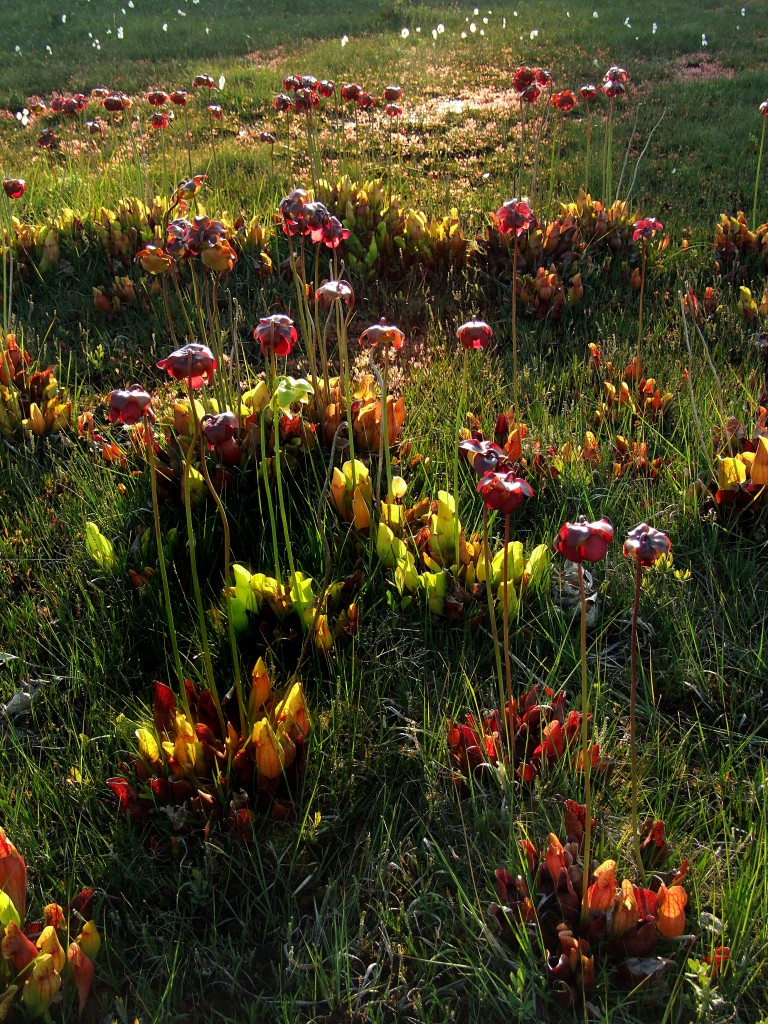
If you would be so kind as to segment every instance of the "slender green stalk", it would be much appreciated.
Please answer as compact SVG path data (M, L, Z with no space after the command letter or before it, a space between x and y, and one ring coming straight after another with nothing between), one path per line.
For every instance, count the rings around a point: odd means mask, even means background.
M503 718L505 701L504 690L504 677L502 668L501 655L494 597L492 587L492 563L489 539L488 508L484 503L483 510L483 533L484 553L486 565L486 591L491 623L491 630L494 642L494 649L499 697L499 707L500 713ZM511 753L514 740L511 716L507 716L507 728Z
M512 286L512 336L513 358L513 398L515 418L519 420L520 415L519 404L518 381L517 348L517 271L519 246L517 237L515 237L513 259Z
M586 194L590 194L590 159L591 137L591 121L589 105L589 101L585 99L586 111L586 149L585 172L585 182L584 186Z
M225 722L216 686L211 657L203 603L196 558L196 544L192 521L190 488L189 481L191 461L200 438L200 427L190 378L188 382L188 394L192 412L193 434L185 457L183 469L183 488L191 572L201 639L203 658L207 683L216 709L223 737L227 734Z
M762 125L761 140L756 173L751 224L753 231L757 226L757 212L758 192L766 131L766 123L768 116L764 115L762 119L763 123Z
M191 147L189 125L187 105L185 104L183 108L184 109L185 129L185 139L188 158L189 173L190 177L194 174L193 169L191 155Z
M269 478L269 461L267 456L266 439L266 411L272 406L267 406L261 411L260 418L261 464L262 477L266 494L268 510L270 520L275 570L275 578L279 586L281 579L279 552L276 521ZM275 434L279 429L279 420L273 420Z
M560 122L556 115L553 127L550 166L549 183L547 205L548 216L552 217L552 204L554 189L555 165L557 146L560 126Z
M388 379L389 357L389 347L385 342L384 349L384 362L383 385L381 415L381 430L383 442L387 484L387 500L392 501L392 473L388 423Z
M641 274L638 321L638 332L635 375L636 381L639 382L642 376L641 350L643 326L644 298L647 254L647 242L643 237L641 245Z
M577 565L581 610L581 659L582 691L581 710L582 714L581 731L582 766L585 782L585 821L583 862L582 903L581 918L583 924L589 918L588 897L590 870L592 809L591 790L591 760L588 735L589 701L587 677L587 604L582 562L578 561Z
M460 567L460 530L459 507L459 444L461 440L461 430L464 414L468 383L469 349L463 348L463 362L460 400L457 409L455 432L453 478L454 503L455 507L455 550L457 570L457 575Z
M352 471L352 483L353 491L356 486L355 454L352 417L352 399L349 368L348 341L347 332L347 322L344 318L340 306L340 300L335 300L337 329L339 345L339 355L341 364L346 414L349 434L348 438Z
M154 527L166 618L173 655L180 696L184 705L187 718L191 717L175 626L164 554L159 508L154 442L148 417L144 415L144 431L150 474Z
M631 636L631 679L630 702L630 740L631 762L631 824L634 849L638 872L643 883L643 866L640 840L638 816L638 772L636 730L636 707L638 672L637 655L638 651L637 642L637 628L642 578L642 566L638 559L636 566L635 592L632 619Z
M280 439L279 434L280 413L275 401L277 381L276 357L274 348L270 348L270 360L273 396L273 412L275 427L274 433L275 467L278 502L285 540L289 569L289 595L291 587L295 581L296 574L282 484Z
M510 716L510 730L512 726L511 717L512 701L512 680L511 663L509 647L509 595L508 562L510 539L510 516L508 512L505 516L504 549L503 558L503 640L507 697Z

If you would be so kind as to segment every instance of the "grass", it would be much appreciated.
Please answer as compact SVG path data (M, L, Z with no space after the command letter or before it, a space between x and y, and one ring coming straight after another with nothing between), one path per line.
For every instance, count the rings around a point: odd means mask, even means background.
M669 532L682 582L671 573L649 572L644 589L640 694L641 814L664 819L675 855L691 860L689 922L697 942L679 947L660 998L598 986L575 1014L613 1021L764 1021L768 998L766 723L765 513L749 526L719 523L690 493L711 461L710 435L724 411L751 425L762 378L759 353L725 283L720 318L706 333L719 385L695 336L690 390L677 294L689 281L699 293L715 280L710 242L720 211L750 210L757 154L765 35L755 9L714 3L647 3L636 16L613 3L492 5L492 16L463 5L364 2L351 11L336 3L152 2L38 1L5 13L0 104L15 112L33 95L90 88L104 81L132 93L187 82L201 70L225 77L216 161L200 97L191 104L193 166L212 175L203 200L211 216L244 214L270 225L279 197L308 177L300 124L292 125L291 149L270 101L289 71L405 88L407 118L397 188L409 205L440 215L455 205L469 239L484 229L489 211L529 185L517 166L517 108L490 102L519 61L552 67L559 87L576 87L616 61L630 69L631 89L616 126L617 165L627 156L633 208L662 219L673 240L649 269L644 358L650 373L676 395L668 415L633 435L667 463L656 481L613 476L611 445L619 427L596 429L601 463L569 466L516 518L515 533L527 546L550 541L565 518L608 515L618 531L609 559L597 569L600 615L588 643L595 728L612 770L596 777L596 856L631 865L628 727L630 572L617 541L642 518ZM561 800L582 798L581 776L557 765L521 797L489 775L461 802L450 780L443 722L495 702L494 656L486 635L400 605L391 581L362 544L326 517L336 553L335 577L363 568L359 634L327 660L313 654L302 675L315 725L295 825L259 824L256 842L240 846L222 831L170 841L166 822L132 828L117 812L104 782L133 751L135 723L145 718L153 679L171 679L172 662L159 585L134 590L126 576L142 532L153 527L146 476L103 464L78 442L3 450L0 459L0 652L0 703L28 682L36 692L30 715L0 719L0 821L30 864L29 904L38 909L93 884L104 942L88 1019L159 1021L555 1021L564 1016L548 993L538 939L522 932L517 949L501 942L488 915L496 866L520 870L518 840L561 831ZM476 265L444 276L401 273L391 281L356 278L358 332L384 315L414 342L395 381L407 400L406 441L430 462L402 467L415 497L450 486L460 356L452 335L459 322L479 314L494 326L496 346L472 357L469 403L488 431L511 400L510 273ZM19 281L14 312L28 345L44 365L55 361L79 412L96 409L110 388L140 380L166 400L174 394L152 366L170 345L159 306L129 308L112 320L93 311L92 288L110 283L116 267L93 239L49 274ZM585 362L591 340L620 368L634 354L638 301L619 269L588 286L583 303L559 324L519 317L519 357L529 439L581 447L601 394ZM165 195L187 167L180 121L169 132L164 162L158 136L143 134L138 168L119 118L103 140L80 152L63 122L64 154L51 161L34 145L40 128L0 119L0 166L30 184L13 213L39 224L72 207L80 215L138 192ZM538 677L557 690L579 691L579 632L546 592L525 607L512 635L516 692ZM264 368L249 335L259 315L291 307L290 280L258 277L250 259L241 259L227 288L242 310L240 341L255 373ZM321 579L324 556L313 513L325 467L308 460L297 466L289 489L292 542L303 570ZM208 504L194 513L218 679L231 678L230 652L218 609L222 539L216 511ZM200 674L200 655L181 507L169 502L162 511L164 529L179 528L170 575L182 656L190 674ZM227 496L236 559L264 572L272 563L262 489L253 482ZM583 178L586 126L582 112L567 122L556 166L554 195L573 199ZM387 134L373 138L373 157L361 167L352 141L330 133L323 139L323 167L369 179L386 166ZM292 645L251 632L241 642L244 665L266 649L275 675L286 680L296 663ZM117 546L115 570L96 567L84 548L85 521L94 521ZM481 509L468 468L462 466L460 515L468 535L480 529ZM713 982L702 959L722 942L731 948L730 968ZM277 130L275 168L255 137L264 127ZM753 267L748 281L759 301L764 276ZM592 136L594 170L599 162L602 126ZM462 99L460 114L440 104Z

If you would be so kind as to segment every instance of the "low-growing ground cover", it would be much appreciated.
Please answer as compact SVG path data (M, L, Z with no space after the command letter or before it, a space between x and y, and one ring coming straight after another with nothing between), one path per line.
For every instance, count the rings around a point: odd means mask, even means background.
M766 1006L765 585L768 462L766 350L763 32L757 7L667 4L634 13L580 3L482 9L407 4L327 5L94 4L87 1L10 12L0 79L4 301L1 349L0 714L0 919L4 928L0 1013L75 1017L84 992L86 1018L130 1020L553 1020L565 1013L606 1020L762 1020ZM26 924L37 953L12 936ZM92 918L103 940L98 955L89 940ZM665 533L630 536L641 521Z

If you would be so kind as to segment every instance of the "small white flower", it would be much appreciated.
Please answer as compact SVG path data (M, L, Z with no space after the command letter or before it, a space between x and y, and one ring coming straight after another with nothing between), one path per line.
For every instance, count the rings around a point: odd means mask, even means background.
M167 32L168 30L168 24L163 22L162 29L163 32Z
M658 28L657 23L653 21L652 28L652 34L656 35Z
M475 15L473 16L478 16L479 14L479 10L478 8L474 8L473 14Z
M107 29L106 34L108 35L112 34L112 30L111 29Z
M470 32L474 34L477 30L477 26L473 21L470 25Z
M20 44L19 46L18 43L15 47L15 53L20 54L21 52Z
M408 28L404 27L401 31L401 36L403 39L407 39L409 37L410 33Z
M599 18L599 14L598 11L594 10L593 13L592 17L595 19Z
M570 18L570 11L566 11L566 17L569 18Z
M421 28L419 25L416 29L416 33L419 34L421 32Z
M625 20L624 24L627 28L631 28L630 20L628 16Z
M746 15L746 9L747 8L743 7L740 12L742 17L745 17Z
M51 45L46 45L46 50L49 55L53 54L52 53L52 50L50 46Z
M437 27L437 30L438 34L442 34L445 32L445 28L444 24L440 23L439 23Z
M436 29L433 29L432 32L433 40L437 41L437 36L438 34Z
M124 30L122 26L119 26L117 30L117 38L121 40L124 38Z
M91 39L93 39L93 35L90 31L88 34L88 38Z
M539 30L534 29L530 32L529 36L530 40L533 40L537 38L539 34Z
M502 23L502 28L505 29L506 29L506 18L503 18Z
M205 26L207 27L205 29L206 35L208 35L210 34L210 30L209 27Z
M702 47L706 47L708 46L708 42L706 36L703 32L701 42Z
M127 13L126 8L122 7L124 8L121 8L121 13L125 16Z
M129 9L133 9L134 7L134 0L128 0L128 4L127 5Z
M483 19L483 23L484 25L488 25L489 21L488 17L484 17Z
M186 12L185 12L181 9L177 9L177 14L182 17L186 17Z
M344 35L341 40L341 44L342 48L347 45L349 41L349 37L346 35Z
M61 15L61 22L62 24L66 24L67 19L67 15L65 13Z
M480 29L479 34L481 36L485 36L485 31L484 29Z
M461 36L462 39L467 39L467 33L464 31L462 31Z

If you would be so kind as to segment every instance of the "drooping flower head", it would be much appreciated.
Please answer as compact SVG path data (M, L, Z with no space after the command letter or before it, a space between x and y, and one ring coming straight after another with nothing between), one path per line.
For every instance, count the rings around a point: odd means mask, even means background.
M386 103L397 103L402 98L403 90L401 86L397 85L387 85L384 90L382 96Z
M300 79L300 88L314 92L318 91L319 81L314 75L302 75Z
M512 87L518 94L522 95L528 87L535 83L536 78L535 71L529 67L520 65L514 73L512 81Z
M186 106L188 102L188 94L186 90L178 89L170 93L169 99L174 104L180 106Z
M525 89L520 95L520 100L529 103L533 103L538 99L541 94L541 90L538 85L534 82Z
M293 107L293 102L291 98L284 94L279 94L274 97L273 104L273 108L279 113L284 113L290 111Z
M460 451L464 453L471 467L481 477L494 472L507 461L505 453L499 445L491 441L468 438L460 441L458 446Z
M319 243L323 241L325 232L330 220L331 215L325 205L317 200L303 204L300 221L303 227L302 234L309 234L313 243Z
M308 113L315 107L319 105L319 98L316 92L306 88L298 88L294 95L293 105L293 110L298 113Z
M280 200L278 208L284 222L283 229L288 236L304 234L305 229L302 217L308 194L304 189L295 188L286 196Z
M169 100L169 96L165 91L158 89L147 92L147 100L150 105L158 107L163 106Z
M535 230L538 224L529 204L523 199L512 199L504 202L495 212L491 214L491 218L499 231L505 234L510 234L518 238L524 235L528 231Z
M128 96L121 92L117 92L109 95L102 100L102 104L107 111L112 112L119 112L128 109L132 106L132 102Z
M615 531L609 521L605 518L591 523L582 514L575 523L566 522L559 532L553 546L555 551L561 554L570 561L577 563L584 561L597 562L604 558Z
M550 72L543 68L537 68L535 71L535 79L537 84L542 87L550 87L553 83L553 77Z
M376 105L377 101L374 95L364 90L361 90L357 98L357 102L360 109L368 111Z
M162 247L150 244L148 244L144 249L137 253L135 261L140 263L143 269L150 274L160 274L172 268L174 261L170 254Z
M213 120L221 120L223 115L222 107L217 104L209 104L207 108L209 114Z
M188 382L191 388L196 389L204 384L209 384L218 365L210 348L200 343L189 343L157 363L158 368L167 370L170 376L177 380Z
M24 193L27 187L24 179L16 178L9 178L2 181L3 189L6 195L10 199L19 199Z
M100 101L106 98L111 92L111 90L104 86L99 86L91 90L91 94L93 98ZM53 109L53 102L52 107Z
M638 221L633 224L634 231L633 236L633 243L641 239L646 240L652 239L657 232L663 229L663 225L656 217L650 217Z
M228 240L220 237L213 245L203 250L200 255L201 263L216 274L232 271L237 260L237 255Z
M227 228L220 222L213 220L206 215L197 215L191 223L187 222L184 229L183 240L187 250L193 255L199 255L206 250L214 247L221 239L226 238Z
M187 233L191 226L190 222L184 218L176 218L168 223L166 230L166 240L165 249L169 256L176 260L180 260L190 255L187 250L185 240ZM152 247L147 246L147 251Z
M260 344L263 356L267 359L272 351L277 356L288 356L299 337L292 319L284 314L275 314L261 319L254 331L254 339Z
M105 133L105 123L100 118L96 118L85 122L85 127L88 131L90 135L99 135L103 137Z
M405 340L405 334L397 326L386 324L386 318L382 317L379 324L370 326L364 330L360 336L360 341L361 345L368 344L374 347L380 344L394 347L397 352L402 348Z
M259 137L259 141L273 146L276 144L276 136L271 132L265 130L260 133Z
M157 110L149 117L149 123L152 128L156 130L161 130L166 128L170 122L171 113Z
M152 398L150 394L137 383L126 389L114 389L108 397L109 409L108 416L111 423L120 422L129 426L137 423L145 417L151 422L155 422L155 417L151 407Z
M348 83L342 86L341 93L342 99L347 102L357 102L359 95L363 88L357 83Z
M192 84L194 88L200 88L205 87L212 90L215 86L215 82L212 76L205 74L198 74L193 80Z
M623 552L626 557L635 559L640 566L648 567L661 557L670 554L672 545L669 537L664 532L659 531L645 523L641 523L630 531L624 543Z
M603 93L610 99L623 95L626 90L624 83L620 81L606 81L602 88Z
M401 117L403 111L403 106L393 103L388 103L384 109L385 115L391 118Z
M181 182L177 187L174 193L174 199L187 201L195 196L199 191L202 186L202 182L208 179L208 175L204 174L196 174L191 177Z
M486 348L492 337L493 333L491 328L486 322L478 320L473 320L464 323L457 329L456 336L465 350L482 349Z
M761 103L759 107L759 111L763 117L768 117L768 98Z
M339 301L344 302L348 308L353 308L355 301L355 297L353 287L347 281L341 280L329 280L322 284L317 290L318 305L325 310L328 310L334 302Z
M282 82L283 88L286 92L295 91L301 87L301 79L295 75L286 75Z
M211 451L232 439L239 426L237 417L230 410L216 415L209 414L203 417L202 424L202 432Z
M566 89L552 95L550 102L557 110L563 113L569 112L576 104L576 97L572 91Z
M586 101L591 101L597 98L598 90L594 84L587 84L580 87L579 92L582 98Z
M318 85L318 92L325 98L331 98L335 93L335 83L331 80L321 80Z
M477 485L477 491L482 497L488 509L498 511L505 515L510 514L520 508L524 499L533 497L534 491L530 484L525 480L516 476L515 471L492 471L482 476Z
M54 130L50 127L43 130L38 140L38 146L44 149L53 150L57 148L59 144L59 139Z
M344 226L338 218L332 215L325 227L322 240L324 244L327 248L333 249L337 248L350 237L350 230Z
M617 83L626 84L629 78L628 72L622 67L614 65L609 68L605 74L603 80L607 83Z

